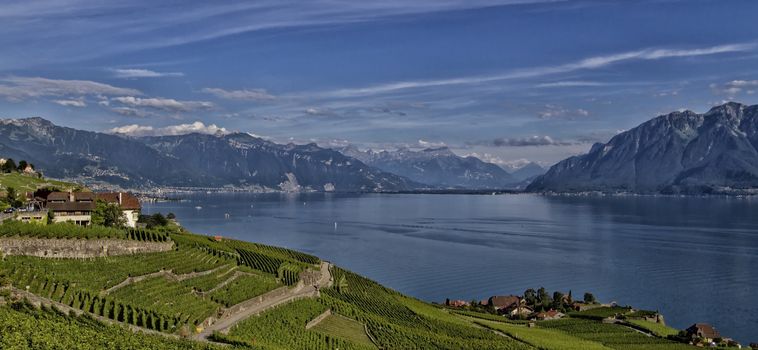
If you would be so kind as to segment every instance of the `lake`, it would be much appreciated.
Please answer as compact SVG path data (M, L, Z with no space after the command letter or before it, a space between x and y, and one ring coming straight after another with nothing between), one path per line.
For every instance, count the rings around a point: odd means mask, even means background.
M492 295L521 294L525 289L543 286L549 290L572 291L575 298L580 298L585 291L593 292L599 300L661 311L670 325L682 329L695 322L712 323L722 334L743 342L758 341L758 198L644 197L557 197L525 195L322 194L264 194L231 193L182 195L183 201L145 204L143 213L174 212L182 224L193 232L223 236L291 248L313 254L368 277L399 291L427 301L441 302L446 299L484 299Z

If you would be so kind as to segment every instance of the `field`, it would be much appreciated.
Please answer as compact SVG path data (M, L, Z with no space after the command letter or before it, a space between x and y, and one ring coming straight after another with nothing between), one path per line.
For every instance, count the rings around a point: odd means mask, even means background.
M651 322L643 320L627 320L627 322L643 329L647 330L652 333L660 337L666 337L670 335L678 335L679 330L663 325L659 323Z
M74 190L80 190L81 186L76 184L60 181L42 178L41 179L35 176L29 176L13 172L15 173L8 173L0 174L0 190L4 192L6 187L14 187L19 194L29 191L34 191L39 188L46 187L55 187L63 191Z
M207 237L169 231L117 229L98 227L84 228L69 224L39 225L8 222L0 226L0 236L57 238L76 239L99 238L130 239L144 241L174 241L175 249L167 252L88 259L51 259L23 256L7 256L0 267L0 274L18 288L27 290L38 295L91 313L118 321L168 333L186 332L223 309L284 285L291 285L298 281L300 272L315 267L309 262L319 262L318 258L285 249L236 241L217 242ZM266 266L246 263L238 251L243 251L261 261L266 261Z
M619 325L602 323L589 320L575 319L564 319L560 320L545 321L538 324L539 327L563 332L579 338L600 343L610 348L620 350L627 350L648 349L653 350L686 349L693 349L690 346L659 338L645 335L630 328Z
M366 334L363 324L339 315L331 315L320 322L312 329L317 332L343 338L355 343L373 347L373 344Z
M0 334L0 349L12 349L16 350L35 349L57 349L78 350L101 349L132 349L205 350L225 349L225 347L182 340L174 340L160 336L135 333L120 326L106 325L87 317L74 317L49 309L37 309L22 303L10 306L0 306L0 324L3 330Z
M483 321L477 321L475 322L488 328L502 332L514 338L534 346L540 349L583 350L610 350L611 348L603 346L601 343L578 338L566 333L549 329L535 327L531 328L523 325L516 325L499 322Z

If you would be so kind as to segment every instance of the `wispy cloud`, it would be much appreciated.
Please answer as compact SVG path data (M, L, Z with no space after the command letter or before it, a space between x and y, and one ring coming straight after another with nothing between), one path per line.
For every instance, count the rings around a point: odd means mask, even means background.
M111 100L130 107L145 107L174 112L186 112L196 110L209 109L214 107L214 103L203 101L181 101L173 99L163 98L142 98L131 96L123 96L121 97L116 97Z
M433 80L424 80L397 82L360 88L340 89L324 93L326 97L346 98L389 93L409 89L471 84L479 84L505 80L531 78L583 70L598 69L622 62L633 61L658 60L668 58L695 57L700 56L749 51L756 48L756 43L738 43L734 44L720 45L702 48L686 49L660 48L651 48L608 55L596 56L560 65L535 67L515 70L497 74Z
M251 89L229 90L218 88L205 88L200 91L216 96L216 97L220 98L234 100L262 101L272 100L276 98L264 89Z
M199 120L193 123L173 125L162 127L155 127L136 124L126 125L107 130L108 133L119 134L130 136L153 136L176 135L181 135L193 133L212 134L226 134L230 131L222 127L212 124L207 125Z
M52 102L59 105L67 107L75 107L82 108L87 106L86 102L83 100L53 100Z
M729 96L733 98L737 95L744 92L751 95L755 93L758 89L758 80L734 80L721 84L714 84L716 83L710 85L711 90L716 94Z
M141 95L142 93L135 89L118 87L102 83L85 80L62 80L50 79L39 77L9 77L5 78L0 78L0 96L4 97L9 100L16 101L45 96L73 96L98 95L112 96L117 95Z
M138 78L147 78L170 77L179 77L184 76L184 73L178 72L159 72L146 69L132 68L128 69L112 69L113 74L114 72L114 77L119 78L131 79Z
M593 81L557 81L555 82L543 83L535 85L538 88L553 88L574 87L598 87L611 85L610 83Z
M538 112L538 117L541 119L567 119L572 120L574 119L587 117L591 114L585 109L580 108L576 109L571 109L556 105L550 104L546 104L544 109Z

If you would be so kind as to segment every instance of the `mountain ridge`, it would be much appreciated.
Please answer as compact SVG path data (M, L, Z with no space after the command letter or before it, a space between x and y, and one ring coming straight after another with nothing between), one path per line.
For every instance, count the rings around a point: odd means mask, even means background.
M708 112L700 114L690 111L679 111L656 117L614 137L606 143L595 143L587 154L570 157L554 165L543 175L534 180L526 189L532 192L580 192L587 191L653 193L727 193L735 190L748 191L758 187L758 105L749 106L733 102L711 108Z

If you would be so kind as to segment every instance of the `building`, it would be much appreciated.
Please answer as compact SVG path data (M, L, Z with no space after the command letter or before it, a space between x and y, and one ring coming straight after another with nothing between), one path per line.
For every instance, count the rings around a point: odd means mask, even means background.
M446 304L447 306L459 308L469 306L470 304L469 302L462 300L446 300Z
M505 313L509 316L513 318L526 317L534 312L535 311L527 306L521 305L523 306L517 307L512 307L508 309L505 310Z
M689 338L693 340L702 339L709 343L714 341L714 339L721 338L720 334L714 327L709 324L702 323L694 324L685 330Z
M488 305L492 305L493 308L498 311L513 308L518 306L522 303L522 299L520 297L513 295L506 296L493 296L488 299Z
M127 226L131 227L135 227L140 214L141 206L139 201L136 197L129 193L121 192L97 193L89 192L52 192L47 196L46 205L47 209L53 213L53 222L73 222L80 225L86 226L91 224L91 216L98 200L108 203L118 204L121 208L125 217Z
M536 313L533 317L534 319L539 320L552 320L559 319L565 316L564 314L558 311L554 310L550 310L548 311Z

